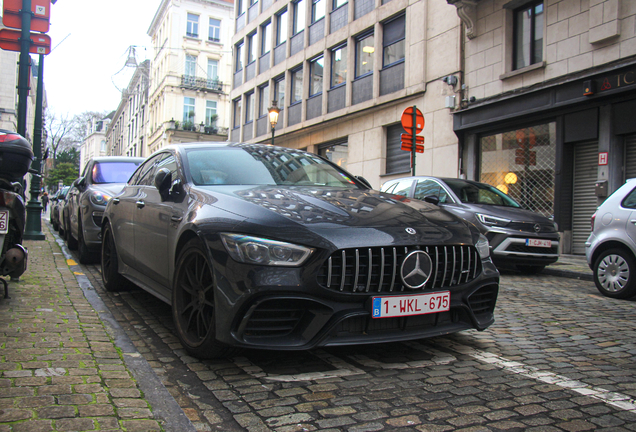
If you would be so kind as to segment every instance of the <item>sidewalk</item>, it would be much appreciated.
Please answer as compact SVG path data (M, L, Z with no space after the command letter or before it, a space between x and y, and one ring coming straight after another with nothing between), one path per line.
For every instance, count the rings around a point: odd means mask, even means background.
M593 273L588 265L584 255L561 255L556 263L546 267L542 273L551 275L584 280L593 281Z
M147 363L136 350L103 303L66 249L57 244L49 230L49 226L43 218L41 227L47 238L42 241L26 241L25 245L29 251L28 269L19 282L9 281L9 299L0 298L0 432L29 431L123 430L128 431L193 431L193 427Z

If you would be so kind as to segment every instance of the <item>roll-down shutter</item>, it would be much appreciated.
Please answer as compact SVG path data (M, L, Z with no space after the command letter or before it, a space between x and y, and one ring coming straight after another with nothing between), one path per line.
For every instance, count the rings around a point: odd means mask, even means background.
M590 143L576 144L574 152L574 183L573 194L572 237L572 254L585 254L585 242L589 236L591 230L590 220L597 207L597 198L595 194L595 183L597 182L598 168L598 142L592 142Z
M632 178L636 178L636 135L625 136L625 161L624 170L625 176L624 180Z

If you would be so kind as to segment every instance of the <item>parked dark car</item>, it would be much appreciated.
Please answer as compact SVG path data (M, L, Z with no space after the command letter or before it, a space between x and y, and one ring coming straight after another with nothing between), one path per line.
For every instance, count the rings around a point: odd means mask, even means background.
M463 220L429 203L408 200L371 190L355 177L319 156L298 150L265 145L193 143L167 147L152 155L137 169L121 193L108 202L102 225L102 278L107 291L123 289L129 280L171 305L178 338L190 354L199 357L224 357L235 347L271 349L307 349L320 346L373 343L424 338L470 329L484 330L494 322L493 313L498 292L499 273L490 259L487 239Z
M101 246L101 222L104 210L108 202L115 194L119 193L139 164L143 162L144 158L122 157L97 157L89 160L85 166L80 178L76 179L69 191L64 210L65 224L65 239L70 250L78 249L80 262L84 264L93 262L98 259Z
M593 271L595 284L600 293L610 298L625 299L636 296L636 179L630 179L618 189L600 205L592 217L592 231L586 243L586 256L588 264Z
M444 209L474 224L487 238L491 248L492 260L500 268L514 268L526 274L539 273L548 265L558 261L560 239L556 224L548 218L538 213L525 209L509 196L491 185L470 180L424 176L416 176L391 180L382 185L381 190L411 198L432 202Z
M63 207L67 193L71 186L63 186L51 197L50 201L50 208L49 212L50 222L55 231L60 231L60 220L61 210Z

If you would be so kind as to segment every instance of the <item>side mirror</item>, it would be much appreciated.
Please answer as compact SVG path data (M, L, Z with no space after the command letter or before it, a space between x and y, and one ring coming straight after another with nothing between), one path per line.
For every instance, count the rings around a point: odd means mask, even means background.
M440 200L439 199L437 196L431 195L432 196L428 196L424 197L424 201L435 205L439 205Z
M172 183L172 173L166 168L162 168L155 174L154 181L154 185L158 190L163 199L166 199L170 188Z
M355 178L365 186L369 188L369 189L373 189L371 185L364 177L360 176L355 176Z

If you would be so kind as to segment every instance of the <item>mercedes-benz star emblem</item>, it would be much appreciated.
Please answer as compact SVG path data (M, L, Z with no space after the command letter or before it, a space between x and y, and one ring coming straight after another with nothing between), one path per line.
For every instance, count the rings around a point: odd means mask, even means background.
M414 235L416 234L416 230L412 228L408 227L410 228L405 228L405 231L409 234Z
M417 250L410 253L403 260L401 267L401 278L404 285L411 289L418 289L425 285L429 279L432 271L432 261L429 255L425 252Z
M534 227L534 231L538 233L541 231L541 227L540 224L535 224Z

